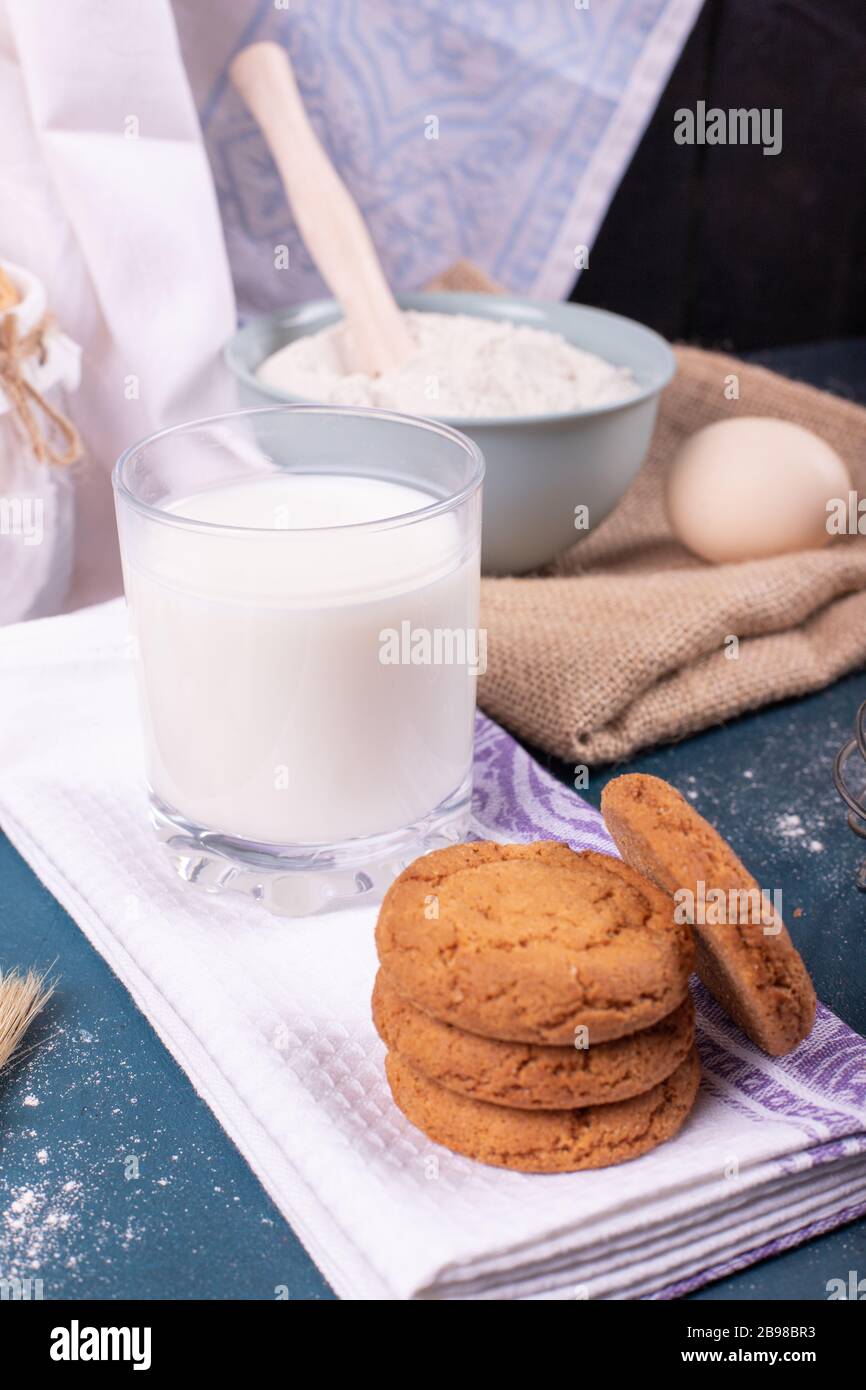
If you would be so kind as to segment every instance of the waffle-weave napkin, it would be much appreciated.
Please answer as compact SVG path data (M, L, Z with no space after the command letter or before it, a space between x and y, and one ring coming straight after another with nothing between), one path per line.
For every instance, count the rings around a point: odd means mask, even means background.
M340 1295L354 1299L467 1298L625 1298L674 1296L866 1211L866 1042L823 1007L812 1036L785 1060L759 1054L700 989L697 994L704 1075L698 1104L678 1137L653 1153L613 1169L557 1176L522 1175L484 1167L433 1145L401 1116L390 1099L368 1006L375 972L374 908L287 923L242 898L208 897L173 877L147 824L124 607L118 602L0 631L0 825L122 980ZM498 839L560 838L577 847L614 852L597 812L547 775L495 724L478 718L476 833Z

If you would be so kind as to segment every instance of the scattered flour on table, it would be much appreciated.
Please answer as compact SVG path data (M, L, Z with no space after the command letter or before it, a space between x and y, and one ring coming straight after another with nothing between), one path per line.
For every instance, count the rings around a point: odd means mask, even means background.
M73 1296L89 1297L126 1264L129 1252L146 1239L164 1244L173 1232L177 1202L167 1204L168 1191L196 1200L203 1172L223 1160L197 1141L175 1148L174 1123L161 1119L162 1105L151 1093L145 1131L139 1123L142 1078L112 1017L95 1018L91 1029L58 1026L8 1067L0 1099L0 1279L44 1280L43 1294L31 1290L30 1297L56 1298L60 1279L65 1291L81 1290ZM241 1200L231 1184L209 1198L207 1214L235 1209ZM107 1086L119 1103L106 1105L101 1094ZM127 1169L130 1156L138 1161L134 1174Z
M780 838L788 840L801 840L810 853L818 853L824 850L824 842L813 836L808 835L800 816L794 813L783 813L776 818L776 832Z
M344 321L296 340L273 354L257 369L259 381L300 398L333 404L379 407L425 416L470 418L543 415L621 402L637 394L638 386L631 372L571 345L559 334L513 322L469 316L407 311L403 316L417 350L403 367L374 379L358 370Z
M791 839L801 838L805 835L800 816L793 813L783 813L778 816L776 822L776 831L782 838Z
M46 1261L56 1257L74 1232L77 1236L80 1224L81 1183L71 1180L61 1183L44 1180L26 1187L13 1188L7 1205L0 1215L0 1261L4 1277L24 1278L40 1270Z

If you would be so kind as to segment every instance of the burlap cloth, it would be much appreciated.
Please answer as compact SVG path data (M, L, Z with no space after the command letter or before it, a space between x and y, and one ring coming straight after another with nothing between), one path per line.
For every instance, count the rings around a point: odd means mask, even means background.
M658 422L645 466L612 514L542 576L483 580L482 623L488 630L488 669L479 682L479 703L486 712L531 743L579 765L619 760L647 745L676 739L766 703L817 689L866 660L866 536L836 538L826 549L740 564L712 566L696 559L672 538L663 505L665 470L679 443L701 425L734 415L769 415L794 421L819 433L846 459L857 494L866 497L866 409L721 354L680 346L678 375L662 396ZM460 266L437 282L447 288L493 288L471 268ZM739 400L725 399L724 382L733 372L739 380Z

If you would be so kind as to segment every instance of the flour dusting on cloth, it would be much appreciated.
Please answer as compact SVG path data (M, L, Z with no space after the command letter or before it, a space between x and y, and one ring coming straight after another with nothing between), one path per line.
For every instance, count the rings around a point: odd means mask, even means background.
M464 315L406 311L403 317L417 350L403 367L374 379L358 370L349 331L344 321L290 343L266 359L256 373L262 383L295 396L324 403L386 408L418 415L451 418L515 417L567 412L623 402L637 394L638 386L631 372L573 346L559 334L505 320Z

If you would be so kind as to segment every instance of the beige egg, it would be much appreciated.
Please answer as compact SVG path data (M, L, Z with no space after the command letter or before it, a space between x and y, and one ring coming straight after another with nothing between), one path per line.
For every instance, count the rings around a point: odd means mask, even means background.
M680 448L671 466L667 486L667 508L671 526L680 540L699 557L712 562L733 562L765 557L824 546L831 537L827 529L827 503L831 498L846 497L851 485L847 467L836 451L816 434L794 423L766 417L743 417L714 423L697 431Z

